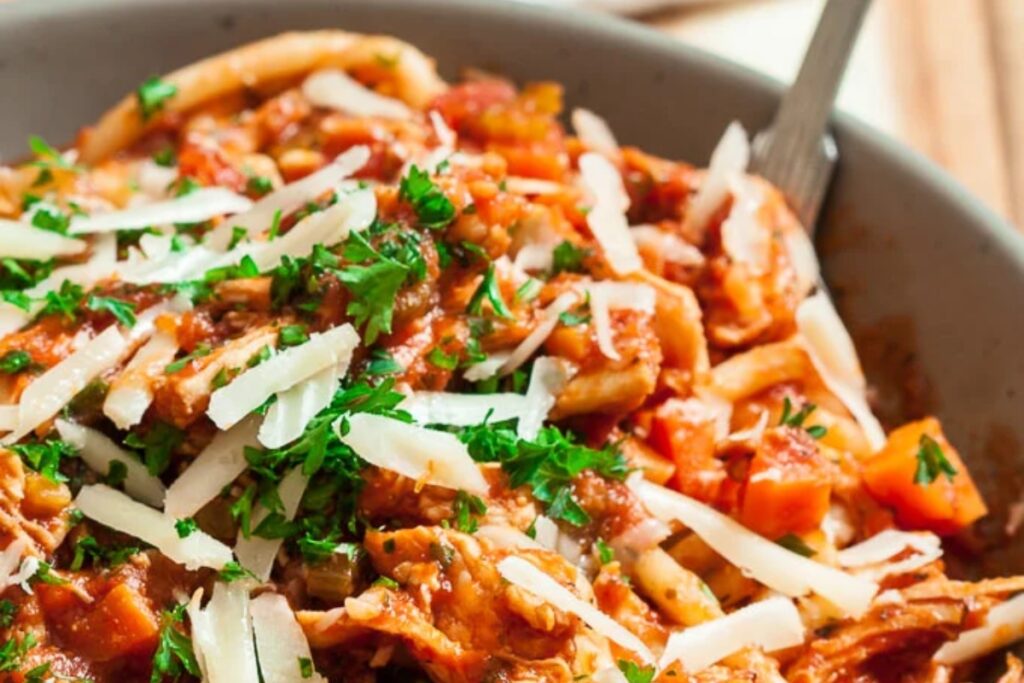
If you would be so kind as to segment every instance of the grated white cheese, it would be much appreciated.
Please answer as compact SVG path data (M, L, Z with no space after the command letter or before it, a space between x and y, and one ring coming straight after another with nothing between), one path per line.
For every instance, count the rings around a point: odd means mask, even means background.
M700 233L707 227L707 223L729 195L729 180L736 174L743 174L749 162L750 148L746 132L738 121L733 121L727 128L712 154L708 169L698 190L691 202L685 220L684 229L687 234Z
M550 411L554 407L558 395L575 373L576 369L572 364L562 359L546 356L537 358L534 362L525 398L525 409L520 413L517 428L517 436L523 439L532 440L537 436Z
M861 427L868 442L873 451L879 451L886 443L885 433L866 400L866 383L853 342L828 296L823 291L801 301L796 313L796 323L804 346L816 370L827 387L844 405Z
M469 454L465 445L454 434L428 429L383 416L360 413L338 420L334 426L339 439L372 465L393 471L417 481L452 489L461 489L479 496L487 496L489 487L478 467ZM343 433L342 423L347 423L348 431Z
M92 339L34 380L24 391L19 402L18 428L4 438L3 443L13 443L54 416L91 382L118 363L126 347L126 342L116 326L111 326Z
M252 205L252 201L225 188L219 187L205 187L175 199L134 206L126 209L73 218L69 228L69 234L109 232L181 223L198 223L220 216L247 211Z
M648 285L624 282L604 281L581 285L580 289L589 293L591 315L598 343L598 347L607 358L618 361L621 357L614 346L610 315L610 309L630 309L653 315L656 302L656 295L653 289Z
M994 607L989 611L984 626L961 632L957 639L942 645L933 656L934 662L944 665L957 665L977 658L1008 646L1016 641L1024 639L1024 592Z
M161 331L157 331L134 355L119 375L112 381L110 389L103 403L103 412L119 429L126 430L139 423L153 400L153 383L161 374L166 365L173 361L179 347L175 334Z
M646 662L654 662L654 655L641 640L613 619L590 604L582 600L547 574L523 558L511 556L498 563L497 568L502 577L521 589L561 610L565 611L578 617L594 631L620 646L637 654Z
M22 562L22 557L29 544L24 537L20 537L12 540L0 553L0 591L4 590L8 587L21 583L22 579L17 571Z
M260 683L260 678L254 645L248 585L246 581L236 581L229 583L215 582L211 598L205 608L199 609L203 590L198 588L188 607L194 650L203 672L203 683Z
M761 223L758 215L764 201L763 193L758 184L741 173L736 173L730 177L728 182L733 198L733 203L729 214L723 222L721 228L722 248L732 261L746 265L755 276L765 273L769 267L771 236L769 228Z
M219 569L232 560L231 549L200 530L195 531L185 538L179 538L175 526L175 519L134 500L121 492L102 484L83 486L75 500L75 506L87 517L113 529L137 538L157 548L162 554L191 570L203 567Z
M101 475L108 475L112 462L121 462L125 468L124 490L133 498L153 507L160 507L163 503L166 490L159 478L150 474L144 464L101 432L57 418L55 425L61 439L77 448L82 459L93 471Z
M943 554L940 538L929 532L907 532L891 529L881 532L857 545L845 548L837 554L837 561L841 567L852 568L854 574L878 581L892 575L904 574L915 571L939 559ZM908 549L914 550L914 554L901 560L889 562Z
M399 100L381 95L352 78L339 69L323 69L308 76L302 85L302 94L314 106L330 109L360 117L377 117L393 119L408 120L413 116L409 107Z
M608 123L601 117L588 109L577 108L572 111L571 122L577 137L592 151L611 157L618 155L619 151L619 145Z
M325 368L340 366L349 362L353 351L359 343L359 338L351 324L345 324L321 333L313 334L307 342L287 348L260 364L243 372L227 385L218 389L212 393L207 414L219 428L226 429L235 424L258 407L272 395L287 390Z
M258 440L265 448L279 448L300 437L311 420L322 410L329 405L347 368L347 363L343 363L344 367L334 366L325 368L287 390L276 394L276 399L268 411L259 429Z
M256 435L258 420L256 416L250 416L227 431L218 432L210 443L168 488L164 500L165 513L175 518L191 517L235 480L249 466L244 453L246 447L253 447L257 445Z
M642 269L643 264L630 232L625 212L629 205L629 199L618 171L605 157L595 153L586 153L578 160L583 183L594 198L595 203L587 215L587 224L602 249L604 255L613 271L620 275L628 274Z
M510 374L526 362L542 345L558 325L560 315L569 310L579 297L576 292L565 292L558 297L539 314L539 321L529 335L516 347L505 361L497 368L497 375L504 376Z
M323 168L301 179L287 185L265 196L255 203L251 209L224 222L208 234L205 242L212 251L224 251L232 241L235 227L243 227L249 237L266 232L271 227L275 214L287 215L301 208L308 202L314 201L329 191L336 189L339 183L362 168L369 159L370 153L367 147L361 145L348 150Z
M410 395L403 400L400 407L411 415L414 421L422 425L436 424L441 425L470 426L482 423L485 419L493 423L519 418L527 410L527 397L513 393L471 394L462 394L443 392L419 391Z
M311 660L310 646L303 631L285 597L279 594L265 593L250 601L250 609L262 683L326 683L326 679L314 671L310 676L303 676L299 660Z
M0 431L11 431L17 428L19 411L17 405L0 405Z
M875 582L848 574L840 570L801 556L747 529L729 517L706 505L684 495L646 481L642 477L634 476L629 481L630 486L651 513L663 521L678 520L688 527L721 556L742 570L744 574L773 589L791 597L803 596L812 591L827 600L849 617L858 617L867 611L878 588Z
M79 254L85 251L87 246L84 241L67 237L51 230L43 230L21 222L0 219L0 257L20 259L45 260Z
M805 627L796 608L791 600L781 597L774 597L755 603L722 617L671 633L659 662L659 668L665 668L678 660L688 674L696 674L731 655L749 648L759 647L766 653L802 644L805 638Z

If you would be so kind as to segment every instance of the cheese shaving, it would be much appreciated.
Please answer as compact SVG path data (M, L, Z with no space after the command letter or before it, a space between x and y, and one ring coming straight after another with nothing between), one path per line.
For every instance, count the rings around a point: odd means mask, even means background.
M809 356L817 372L827 387L844 405L861 427L868 442L873 451L879 451L884 445L886 440L884 431L872 412L866 400L866 383L853 342L827 294L820 292L801 302L796 313L797 327Z
M299 660L312 660L310 647L305 635L285 597L279 594L265 593L250 601L250 610L262 683L298 683L305 681L312 683L326 683L326 678L314 672L304 677Z
M374 117L405 120L412 118L412 111L401 101L381 95L363 85L339 69L323 69L312 74L302 83L302 92L305 98L315 106L338 111L355 116Z
M677 265L698 267L704 264L705 258L700 250L677 235L660 229L652 225L643 224L630 227L630 232L636 244L640 247L650 250L666 261Z
M17 428L19 410L17 405L0 405L0 431L11 431Z
M124 490L133 498L153 507L161 507L166 491L160 479L150 474L145 465L130 453L122 449L113 441L99 431L75 424L59 418L55 424L61 439L77 448L82 459L94 472L104 476L110 472L112 462L121 462L125 467Z
M179 347L175 334L157 331L134 355L124 369L112 382L103 404L103 412L120 430L127 430L140 422L153 399L153 384L162 373L167 364L173 361Z
M630 309L653 315L656 299L655 291L647 285L606 281L583 285L581 288L590 294L590 310L599 348L604 356L613 360L619 360L621 356L614 347L613 334L610 316L610 309Z
M13 443L53 417L92 381L118 363L126 347L126 342L116 326L111 326L34 380L23 392L19 404L18 427L4 439L4 443Z
M853 576L842 571L801 556L747 529L729 517L706 505L684 495L646 481L640 477L633 477L629 481L630 486L651 513L664 521L678 520L688 527L715 551L755 580L790 597L798 597L813 592L827 600L849 617L859 617L867 611L878 588L876 583L867 579Z
M252 200L221 187L202 188L178 198L135 206L127 209L73 218L69 228L69 234L109 232L183 223L195 223L202 222L221 216L247 211L252 205Z
M348 150L322 169L272 192L259 200L247 211L220 225L208 234L205 242L212 251L224 251L231 242L235 226L244 228L248 237L268 231L278 211L285 216L316 200L329 191L334 190L339 183L362 168L370 158L369 148L361 145Z
M853 573L879 582L889 576L913 572L939 559L943 553L940 539L934 534L927 532L906 532L890 529L881 532L861 543L844 549L837 554L837 561L842 567L852 568ZM914 550L913 554L901 560L889 561L909 549Z
M550 357L539 357L534 362L524 401L525 405L519 416L517 427L517 435L523 439L532 440L536 437L556 402L557 396L575 373L576 369L573 365L561 359Z
M746 265L754 275L760 275L766 272L770 266L771 233L768 226L761 224L758 215L764 201L763 193L757 183L740 173L731 176L728 182L733 198L733 203L729 214L723 222L721 228L722 248L732 261Z
M441 425L467 426L480 424L486 420L492 423L496 423L519 418L527 409L527 397L513 393L471 394L461 394L442 392L420 391L414 393L402 401L400 408L411 415L416 422L422 425L436 424Z
M746 132L739 122L733 121L727 128L712 154L708 169L696 194L690 203L685 219L684 230L686 234L700 233L707 227L707 223L729 195L729 180L735 175L744 173L749 162L750 148Z
M256 446L257 417L252 416L225 432L219 432L210 443L168 488L164 500L165 513L176 518L191 517L235 480L249 466L244 454L244 448Z
M961 632L956 640L945 643L935 653L932 660L942 665L957 665L978 658L1005 647L1024 638L1024 592L990 609L983 626Z
M19 259L43 260L79 254L85 251L87 245L84 241L67 237L53 231L40 229L21 222L0 219L0 257Z
M631 235L625 213L629 205L629 199L618 171L612 163L599 154L587 153L580 157L579 165L583 183L594 198L595 204L587 214L587 224L599 244L608 263L617 274L625 275L642 269L643 265Z
M285 391L276 394L276 399L268 411L258 433L258 440L265 448L279 448L300 437L311 420L322 410L329 405L339 386L340 379L347 368L347 363L341 369L337 366L327 367Z
M571 122L577 137L592 151L611 157L618 155L619 151L619 145L608 123L601 117L592 111L582 108L575 108L571 115Z
M360 340L351 324L345 324L321 333L311 335L307 342L288 348L256 366L245 371L228 384L212 393L207 414L220 429L228 429L258 407L272 395L287 390L325 368L347 364Z
M594 631L620 646L637 654L646 662L654 662L654 655L641 640L613 619L590 604L582 600L547 574L523 558L512 556L504 559L496 566L502 577L519 588L559 609L575 615Z
M731 655L756 646L766 652L770 652L803 644L805 637L805 629L798 611L791 600L780 597L773 597L753 604L722 617L671 634L659 663L659 668L665 668L678 660L688 674L696 674Z
M175 526L175 519L133 500L123 493L105 485L87 485L82 488L75 500L75 506L87 517L110 528L137 538L157 548L161 553L190 570L207 567L219 570L232 560L231 549L200 530L195 531L185 538L179 538Z
M489 486L463 443L454 434L428 429L383 416L360 413L337 420L334 427L339 439L372 465L393 471L416 481L456 490L461 489L478 496L487 496ZM347 422L347 432L342 426Z
M199 609L203 589L198 589L188 608L194 650L203 672L203 683L260 683L249 608L249 590L244 580L229 583L215 582L211 598L205 608Z
M498 369L497 374L503 376L510 374L527 361L537 351L550 335L558 324L560 315L568 310L579 298L575 292L565 292L558 297L539 314L539 321L529 335L514 349L510 355Z
M29 544L25 538L19 537L9 542L6 548L0 551L0 592L11 586L16 585L22 581L17 570L22 561L22 557Z

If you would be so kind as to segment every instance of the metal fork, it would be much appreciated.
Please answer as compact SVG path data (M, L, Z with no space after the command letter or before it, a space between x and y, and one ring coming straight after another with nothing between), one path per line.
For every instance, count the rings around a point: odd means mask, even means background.
M818 216L839 155L834 140L828 133L828 121L836 94L865 15L872 0L827 0L796 79L784 96L771 126L758 134L754 139L751 171L764 177L782 190L808 232L813 238Z

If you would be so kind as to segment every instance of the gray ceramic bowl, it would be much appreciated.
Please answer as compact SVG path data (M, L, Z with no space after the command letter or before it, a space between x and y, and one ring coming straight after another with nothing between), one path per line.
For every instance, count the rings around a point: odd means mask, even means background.
M729 120L739 119L752 131L769 122L779 94L779 86L644 29L606 18L479 0L235 0L18 0L0 8L0 160L24 156L26 136L35 132L53 141L69 141L76 131L145 78L221 50L285 30L333 27L393 34L413 42L435 57L448 76L465 66L487 67L518 79L554 79L566 85L569 104L587 106L608 117L621 140L666 156L704 163ZM820 238L827 275L881 397L881 413L889 422L934 411L943 419L954 442L966 456L994 511L983 525L982 555L964 570L989 574L1024 571L1024 541L1009 542L1003 533L1007 508L1024 490L1024 354L1024 240L935 167L847 118L837 117L835 129L842 157Z

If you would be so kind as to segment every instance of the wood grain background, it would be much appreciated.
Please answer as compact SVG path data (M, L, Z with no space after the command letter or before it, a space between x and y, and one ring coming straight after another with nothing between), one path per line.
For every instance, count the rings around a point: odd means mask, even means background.
M839 106L935 160L999 213L1024 227L1024 0L874 0L839 98ZM824 0L739 0L704 4L647 15L642 20L683 40L740 62L786 81L793 78Z

